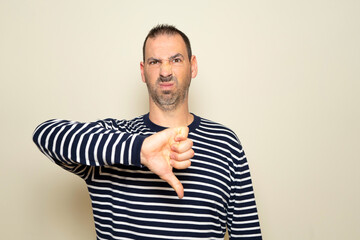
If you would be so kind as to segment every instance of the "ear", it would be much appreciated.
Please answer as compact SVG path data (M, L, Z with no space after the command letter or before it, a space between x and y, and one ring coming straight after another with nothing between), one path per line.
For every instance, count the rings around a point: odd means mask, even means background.
M191 77L194 78L197 76L198 68L196 56L192 55L191 60Z
M142 80L145 84L144 68L144 62L140 62L140 67Z

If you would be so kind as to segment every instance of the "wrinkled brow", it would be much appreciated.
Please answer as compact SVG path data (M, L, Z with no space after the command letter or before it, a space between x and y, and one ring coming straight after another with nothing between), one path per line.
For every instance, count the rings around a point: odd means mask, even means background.
M180 53L178 53L174 55L170 57L169 56L169 60L175 59L175 58L179 57L183 59L184 59L184 56ZM156 57L151 57L147 59L147 63L148 62L153 60L161 62L161 59L155 58Z

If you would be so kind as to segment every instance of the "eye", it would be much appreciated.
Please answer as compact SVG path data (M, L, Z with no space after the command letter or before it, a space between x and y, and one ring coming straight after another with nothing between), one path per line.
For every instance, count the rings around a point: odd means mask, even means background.
M179 58L175 58L171 61L174 63L180 63L182 60Z
M151 60L150 62L149 60L149 65L154 65L158 63L160 61L156 60Z

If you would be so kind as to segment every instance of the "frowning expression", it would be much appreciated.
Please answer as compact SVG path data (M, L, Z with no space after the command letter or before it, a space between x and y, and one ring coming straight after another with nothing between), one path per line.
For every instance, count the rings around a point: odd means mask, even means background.
M190 86L191 79L195 77L197 73L197 66L195 56L192 56L190 62L185 43L180 35L176 34L174 35L160 35L153 38L148 38L145 47L145 62L141 62L141 73L143 82L147 84L150 100L154 103L161 109L165 111L170 111L175 109L182 103L187 102L189 86Z

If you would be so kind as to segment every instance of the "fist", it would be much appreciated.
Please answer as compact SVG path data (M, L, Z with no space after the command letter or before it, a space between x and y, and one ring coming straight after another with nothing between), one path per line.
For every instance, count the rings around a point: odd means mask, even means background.
M169 128L155 134L145 139L141 149L141 163L147 167L151 171L158 175L162 179L169 183L176 192L179 198L184 197L184 192L183 187L172 171L172 167L179 169L187 169L191 164L190 159L194 156L194 152L192 148L193 142L188 137L188 127L178 127L176 128Z

